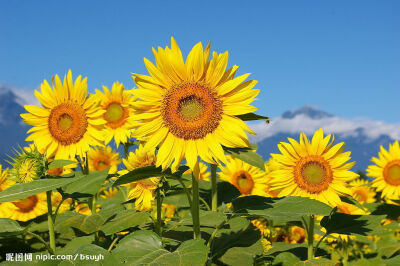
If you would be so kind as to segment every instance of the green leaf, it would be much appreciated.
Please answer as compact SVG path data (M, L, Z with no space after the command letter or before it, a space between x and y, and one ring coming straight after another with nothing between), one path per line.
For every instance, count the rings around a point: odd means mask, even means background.
M368 235L373 232L374 228L378 227L380 223L384 216L368 215L350 215L342 213L335 213L330 216L325 216L321 221L321 226L325 228L328 234L335 233L351 235L353 234L358 235Z
M258 230L246 219L242 217L234 217L228 222L227 226L219 230L216 237L212 243L212 253L216 260L221 257L230 249L234 247L249 247L253 246L256 242L260 240L260 234ZM250 249L256 251L253 255L261 254L263 250L261 246L261 249Z
M290 266L294 265L298 262L300 262L300 259L296 256L293 254L289 252L283 252L279 254L275 257L275 258L272 265L281 266Z
M250 215L259 216L271 219L276 219L282 221L294 221L301 220L301 217L305 215L329 215L332 209L331 207L319 201L303 197L270 198L258 196L248 196L244 197L239 197L232 202L235 212L240 213L245 212Z
M392 257L396 252L400 251L400 245L399 241L395 238L393 234L389 234L391 235L384 236L381 240L380 238L376 244L377 245L379 254L383 257L388 258Z
M296 266L304 266L333 266L336 264L331 260L323 258L318 258L320 259L311 259L311 260L296 262L298 263L292 265Z
M249 113L241 115L236 115L236 117L237 117L244 121L248 121L261 120L267 120L267 123L269 123L269 117L258 115L254 113Z
M107 235L110 235L115 233L120 232L128 228L137 226L141 225L145 223L149 220L149 214L145 212L137 212L134 210L125 210L118 212L114 218L103 225L100 230L104 232L106 236Z
M211 211L206 211L200 210L200 224L201 226L212 227L216 227L224 221L226 220L226 216L223 214L219 212ZM175 224L177 225L193 226L192 216L189 212L182 220L177 223Z
M6 202L13 201L26 198L30 196L35 195L39 193L56 189L76 181L80 177L75 177L73 178L61 178L41 179L26 183L17 184L6 189L0 193L0 203Z
M112 253L114 255L120 259L120 263L126 263L136 265L204 265L207 260L208 249L204 244L204 240L191 240L183 242L174 252L170 252L162 248L162 244L161 240L154 232L142 230L134 232L122 239Z
M221 205L223 203L229 203L233 201L234 199L238 198L241 194L237 188L233 185L231 183L219 180L217 180L218 203L218 205Z
M343 196L339 198L344 202L354 205L360 209L363 210L365 210L364 206L359 203L356 199L351 196Z
M0 218L0 236L5 236L16 235L21 233L24 232L25 229L19 225L19 223L13 220L6 218Z
M105 221L99 214L85 215L71 211L69 212L63 213L57 216L55 226L55 230L62 229L66 227L72 227L78 229L87 234L90 234L99 230Z
M163 176L169 178L180 178L181 176L188 168L187 166L180 166L178 171L175 173L171 173L171 170L169 169L162 171L161 167L156 168L153 164L152 166L147 166L135 169L126 174L121 176L114 182L113 186L123 185L124 184L133 182L152 177L161 177Z
M67 160L55 160L51 162L48 165L48 169L54 169L63 167L69 165L77 163L75 161Z
M104 182L108 175L108 169L102 171L94 171L89 173L89 175L77 174L77 179L73 182L62 188L63 193L72 198L76 198L89 197L97 193Z
M85 245L90 244L94 241L94 239L93 235L89 235L87 236L77 237L68 242L62 249L58 249L57 252L59 254L73 254L73 253L77 248L78 247Z
M97 265L101 266L106 265L118 265L118 259L103 248L93 244L88 244L78 247L75 251L71 253L76 256L77 255L76 260L65 260L58 264L58 265L62 266L67 265L80 265L84 266L89 265Z
M383 259L379 257L374 257L376 258L367 258L369 259L364 258L354 261L352 261L350 265L353 266L387 266L392 265L386 262L390 260L383 260ZM398 266L400 264L393 264Z
M230 155L250 165L257 167L262 170L265 171L264 161L262 157L260 155L253 151L254 150L254 146L252 146L248 148L233 148L223 147L224 151Z
M248 247L234 247L229 249L223 254L219 260L225 264L228 265L249 265L249 266L254 264L254 257L259 254L263 253L263 247L261 243L261 240L260 240Z
M370 204L366 204L367 209L371 212L371 215L386 215L387 220L388 219L395 220L400 216L400 206L389 204L383 203L385 204L379 203L368 203Z

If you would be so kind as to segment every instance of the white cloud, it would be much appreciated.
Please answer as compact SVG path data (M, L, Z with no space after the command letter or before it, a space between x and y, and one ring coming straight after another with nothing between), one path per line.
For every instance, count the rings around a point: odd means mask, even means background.
M23 106L24 105L40 105L39 101L37 99L34 95L34 91L29 89L21 88L16 87L12 85L4 83L0 83L0 95L8 91L12 91L17 97L16 102L17 100L17 103Z
M304 132L309 135L313 134L313 132L322 127L326 133L330 133L339 134L345 137L348 136L355 136L359 134L358 129L362 129L364 134L371 140L383 135L387 135L393 139L400 139L400 123L388 123L381 121L376 121L364 118L357 118L351 119L336 117L327 117L320 119L313 119L303 114L299 114L291 119L284 119L280 117L273 119L268 125L264 122L252 125L251 128L258 134L251 139L256 142L260 141L265 138L272 136L278 133L290 133L295 134L300 132Z

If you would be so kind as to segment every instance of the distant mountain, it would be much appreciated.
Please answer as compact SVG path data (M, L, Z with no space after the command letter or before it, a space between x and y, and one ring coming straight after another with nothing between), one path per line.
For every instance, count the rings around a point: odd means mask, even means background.
M17 148L19 145L24 146L26 136L26 133L29 128L29 126L25 124L19 114L26 112L22 105L24 101L21 97L17 96L14 92L4 87L0 87L0 164L7 165L5 161L10 159L6 155L12 155L12 148Z
M366 119L349 119L337 117L311 106L305 106L298 109L285 112L279 117L272 120L270 124L260 123L251 125L253 129L258 134L251 139L258 144L258 153L264 157L264 159L268 159L271 153L280 153L276 145L281 142L287 142L288 137L293 138L298 140L300 132L304 132L310 137L318 128L323 128L326 133L331 133L335 134L335 144L344 141L346 144L346 151L352 151L352 160L357 162L354 170L365 170L369 164L371 164L370 160L373 156L377 156L381 144L386 148L393 141L400 138L400 124L389 124L381 121L377 121Z

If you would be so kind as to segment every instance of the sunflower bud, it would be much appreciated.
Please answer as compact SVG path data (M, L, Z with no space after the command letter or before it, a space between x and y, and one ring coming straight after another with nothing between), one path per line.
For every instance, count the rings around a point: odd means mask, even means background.
M21 149L21 151L15 151L15 157L11 163L13 167L11 171L11 175L13 179L17 182L22 183L27 183L45 176L46 157L42 154L35 148L30 148L28 149Z

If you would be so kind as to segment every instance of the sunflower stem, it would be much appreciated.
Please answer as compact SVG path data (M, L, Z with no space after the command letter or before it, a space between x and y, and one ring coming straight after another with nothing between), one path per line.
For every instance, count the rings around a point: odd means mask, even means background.
M309 222L307 230L308 246L308 260L309 260L313 259L314 255L313 245L314 233L314 215L310 215L309 218Z
M50 243L50 247L54 254L56 250L55 239L54 223L52 209L51 190L46 192L47 199L48 217L48 226Z
M217 211L217 204L218 200L217 189L217 184L216 177L217 165L211 164L211 194L212 198L211 200L212 204L211 209L213 211Z
M194 239L199 239L201 238L200 231L199 208L199 186L197 177L199 174L199 169L198 162L197 162L194 170L192 173L192 194L193 192L192 201L192 215L193 223Z
M55 254L53 250L52 249L41 236L29 231L26 231L26 234L30 235L34 237L39 240L43 245L44 243L45 248L49 251L50 254Z
M157 217L155 226L156 232L161 238L162 235L161 220L162 202L161 196L160 193L160 188L157 188L156 191L157 210Z

